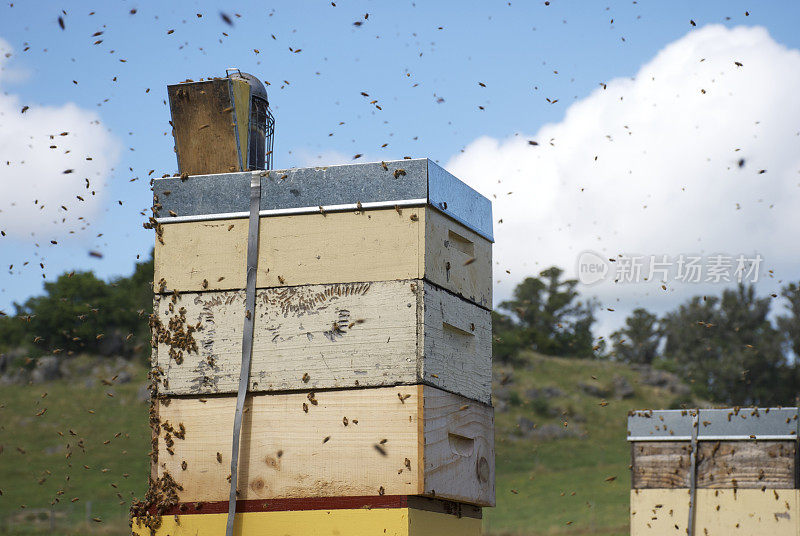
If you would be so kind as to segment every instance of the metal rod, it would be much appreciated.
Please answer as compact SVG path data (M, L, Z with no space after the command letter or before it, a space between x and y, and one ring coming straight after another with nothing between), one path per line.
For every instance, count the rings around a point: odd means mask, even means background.
M260 177L263 172L251 174L250 193L250 210L247 255L246 305L243 333L242 357L236 407L234 419L231 464L229 505L226 529L226 536L232 536L236 512L238 467L240 436L243 414L243 408L249 384L250 367L254 332L256 278L258 257L259 215L261 192L261 181Z
M687 531L687 536L694 536L695 532L696 494L697 495L696 483L697 475L697 462L698 440L699 416L700 410L696 409L692 415L692 430L690 460L690 490L689 509Z

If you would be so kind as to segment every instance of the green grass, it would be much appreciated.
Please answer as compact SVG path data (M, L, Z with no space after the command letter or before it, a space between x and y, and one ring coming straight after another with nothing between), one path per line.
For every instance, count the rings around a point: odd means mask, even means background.
M146 489L149 464L148 404L137 399L137 392L145 380L146 373L143 368L135 382L108 386L99 383L87 388L85 378L27 386L4 386L0 391L0 488L0 532L23 534L49 531L51 509L57 530L67 527L64 533L120 534L128 533L128 508L133 496L142 496Z
M675 402L674 396L663 390L639 384L636 372L619 363L547 357L529 353L529 365L513 369L511 382L506 386L516 393L511 400L519 400L519 405L511 405L506 412L496 411L496 508L485 510L485 529L492 534L517 534L533 535L568 534L617 535L628 534L630 476L629 469L630 448L626 440L626 419L628 411L635 408L671 407ZM567 427L578 427L586 433L584 438L569 438L546 441L519 440L518 417L526 417L539 425L566 422ZM635 396L621 401L610 397L604 400L587 395L577 387L578 383L609 386L615 376L625 377L634 387ZM577 422L581 418L541 415L541 402L526 400L524 394L531 387L557 386L565 395L547 401L550 407L564 408L569 414L585 417L585 422ZM502 366L496 372L503 372Z
M528 355L528 366L517 367L506 387L514 393L508 411L496 411L497 508L485 509L485 532L494 535L577 535L612 536L628 534L629 447L626 441L626 413L633 408L670 407L676 401L667 392L636 383L636 374L623 364ZM144 369L136 381L122 385L85 387L83 379L30 386L10 386L0 389L0 534L48 534L51 501L60 499L54 508L56 529L52 534L95 534L99 536L128 534L127 510L132 497L144 495L149 469L148 403L137 400L137 392L146 379ZM587 437L539 441L519 437L518 418L524 416L537 424L562 423L585 430ZM607 399L607 405L577 389L578 382L609 385L615 376L625 376L635 387L635 397L624 400ZM556 385L565 395L544 402L525 398L526 389ZM571 414L585 417L584 423L573 417L547 416L547 406L566 409ZM86 504L91 501L90 521L86 519ZM46 407L43 416L35 415Z

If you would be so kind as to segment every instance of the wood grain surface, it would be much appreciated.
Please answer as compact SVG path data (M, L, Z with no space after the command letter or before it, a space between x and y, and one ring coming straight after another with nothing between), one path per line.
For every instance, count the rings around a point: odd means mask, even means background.
M793 489L797 487L797 444L793 441L703 441L699 442L697 465L697 488L780 489ZM688 488L690 471L690 443L685 441L632 442L632 488L637 489L674 488Z
M800 533L800 526L798 490L774 490L746 489L732 490L698 489L695 528L695 534L699 536L729 536L733 535L796 536ZM652 489L631 491L631 536L683 536L687 534L689 497L689 489Z
M257 284L259 288L389 280L426 279L485 308L492 308L492 275L491 243L457 222L429 207L416 207L284 216L262 217L260 225ZM163 224L163 243L156 241L154 257L155 267L154 288L165 293L210 290L236 290L245 288L245 260L248 222L246 218Z
M241 435L239 481L239 498L244 500L263 499L381 495L422 495L486 506L494 505L493 411L492 407L426 386L402 386L385 388L256 395L249 397L246 403ZM222 502L228 497L232 422L235 406L235 396L206 398L174 398L160 402L159 415L164 426L159 441L158 476L169 473L183 489L178 494L180 502ZM181 423L186 431L184 440L166 436L168 428L178 429Z
M262 289L257 292L255 315L255 334L250 375L250 390L257 392L426 383L486 403L491 401L491 317L488 311L421 280L407 280ZM238 387L245 303L245 291L219 291L156 297L155 307L162 331L156 330L160 340L153 352L154 364L163 371L162 393L172 395L198 395L235 393ZM191 335L197 351L181 351L175 346L185 346L185 337L175 336L188 325L201 327Z

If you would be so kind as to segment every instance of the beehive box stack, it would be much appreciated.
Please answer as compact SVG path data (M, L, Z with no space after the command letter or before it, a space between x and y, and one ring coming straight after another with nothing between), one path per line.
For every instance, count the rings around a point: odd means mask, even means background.
M800 497L798 490L798 408L729 408L723 409L640 411L631 413L628 422L628 436L632 449L631 536L701 535L705 536L742 535L797 536L800 532Z
M243 533L372 535L481 534L481 507L494 505L493 410L491 406L491 202L429 160L419 159L327 167L255 172L261 182L261 192L252 359L239 448L237 530ZM219 534L227 516L233 424L241 361L251 172L155 179L156 228L153 366L157 393L151 419L156 426L152 469L153 491L134 522L134 531L144 534Z

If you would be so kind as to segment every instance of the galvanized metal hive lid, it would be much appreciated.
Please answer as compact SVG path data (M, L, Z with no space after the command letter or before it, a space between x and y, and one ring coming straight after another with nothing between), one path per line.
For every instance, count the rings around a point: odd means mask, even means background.
M153 189L157 204L156 218L159 223L167 223L243 217L248 216L250 179L252 173L264 173L261 185L261 215L299 214L326 211L349 210L399 206L417 206L429 204L489 240L493 242L491 201L428 159L404 160L320 167L190 176L185 179L174 177L155 179Z
M628 419L628 441L691 441L694 416L697 412L698 440L745 440L749 439L770 440L796 440L798 436L798 407L787 408L739 408L676 410L646 410L630 413Z

